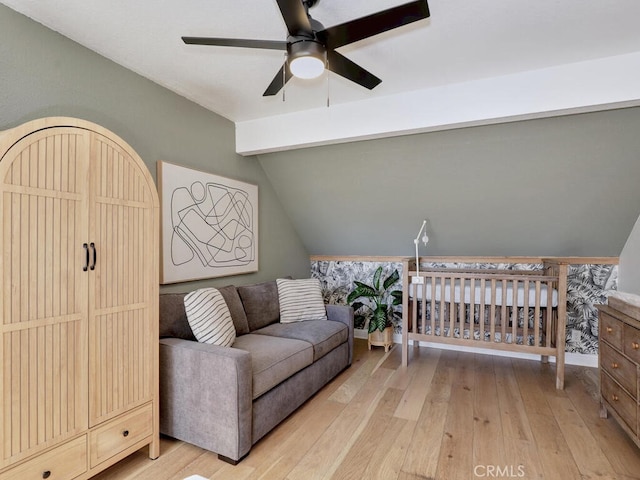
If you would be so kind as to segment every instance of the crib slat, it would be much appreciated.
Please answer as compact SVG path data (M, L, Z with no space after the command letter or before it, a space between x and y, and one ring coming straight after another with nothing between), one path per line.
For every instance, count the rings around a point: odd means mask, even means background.
M518 304L517 300L518 286L518 281L514 279L512 282L512 339L510 343L517 344L517 338L518 316Z
M491 301L489 318L490 328L490 341L495 343L495 334L496 312L496 283L495 279L491 279L490 284L491 282Z
M524 292L523 299L523 344L528 345L528 337L529 315L529 280L525 279L523 283L523 294Z
M485 328L485 308L486 286L486 281L483 277L480 282L480 290L481 294L479 314L480 332L480 342L485 340L484 336Z
M456 278L452 275L449 280L450 297L450 301L448 305L449 321L448 321L450 333L451 338L455 336L456 320L456 305L460 303L459 301L456 301L455 294L455 286ZM461 339L462 337L462 331L461 333Z
M445 298L446 294L445 279L444 275L441 279L440 285L441 284L439 308L440 332L440 337L445 337Z
M502 279L501 303L501 342L506 344L506 327L508 322L506 301L507 283L506 279Z
M426 334L426 317L427 295L427 288L426 282L419 286L422 290L421 303L421 324L419 329L418 329L421 334Z
M540 346L540 324L541 320L540 315L541 293L541 282L536 280L535 285L535 298L534 321L534 346ZM549 302L549 298L547 298L547 302Z
M419 297L419 284L413 285L414 289L414 294L411 300L412 301L411 316L409 326L410 333L414 333L418 331L417 326L417 310L418 312L417 304L417 300Z
M469 337L471 340L474 339L474 333L475 325L474 327L475 313L475 303L476 305L475 296L475 283L476 279L472 277L470 280L470 294L469 317Z
M554 331L553 326L553 308L546 308L546 320L545 343L547 347L551 347L552 339Z
M436 299L436 280L435 276L431 276L431 291L432 299L430 303L430 309L431 307L430 315L430 319L431 335L435 337L435 321L436 315L435 311ZM426 286L426 280L425 283Z

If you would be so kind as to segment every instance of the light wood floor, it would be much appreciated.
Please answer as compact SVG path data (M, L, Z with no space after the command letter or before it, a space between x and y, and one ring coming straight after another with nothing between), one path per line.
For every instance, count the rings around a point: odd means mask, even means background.
M144 449L94 478L116 480L177 480L196 474L211 479L359 479L421 479L464 480L506 478L564 480L597 478L623 480L640 479L640 451L626 436L613 419L600 420L597 396L597 369L567 366L565 391L555 391L554 366L502 357L413 347L409 369L400 369L400 346L396 345L387 355L380 347L368 352L365 341L356 340L354 364L256 445L246 459L234 467L219 461L214 454L179 441L163 437L160 458L154 461L148 459Z

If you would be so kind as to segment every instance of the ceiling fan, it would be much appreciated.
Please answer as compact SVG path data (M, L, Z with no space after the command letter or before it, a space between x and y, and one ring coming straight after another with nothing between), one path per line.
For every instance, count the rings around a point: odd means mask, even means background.
M282 50L287 52L287 59L262 96L271 96L277 94L291 77L312 78L319 76L325 68L370 90L382 83L380 79L336 51L340 47L428 17L430 15L427 0L418 0L328 28L310 16L309 9L316 4L319 0L276 0L289 33L287 41L199 37L181 37L185 44L256 48Z

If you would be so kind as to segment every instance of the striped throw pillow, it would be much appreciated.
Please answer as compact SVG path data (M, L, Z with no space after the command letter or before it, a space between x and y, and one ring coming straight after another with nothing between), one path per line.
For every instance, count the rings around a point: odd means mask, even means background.
M184 298L184 302L187 319L196 339L200 342L222 346L230 346L234 343L236 336L236 332L229 309L221 293L216 288L204 288L188 293Z
M278 294L280 307L280 323L289 323L308 320L326 320L327 318L319 280L314 278L308 279L277 279Z

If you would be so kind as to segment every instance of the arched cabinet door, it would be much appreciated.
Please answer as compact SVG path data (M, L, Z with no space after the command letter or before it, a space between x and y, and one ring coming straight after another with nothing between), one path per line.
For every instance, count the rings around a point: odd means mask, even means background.
M146 169L131 151L104 135L93 133L91 139L91 193L89 222L90 226L90 267L95 275L90 275L90 346L95 347L90 349L90 427L152 399L155 381L150 361L158 338L150 335L157 321L158 285L158 247L157 202L154 202L155 186L147 182Z
M0 384L2 415L0 436L2 448L2 467L86 429L88 425L86 400L88 384L87 365L88 275L83 270L84 260L82 245L88 232L88 177L90 137L87 131L66 127L54 127L1 138L4 147L0 152L0 209L2 213L0 299L2 315L0 353L2 367Z
M114 461L148 441L153 459L159 454L157 406L158 270L159 253L158 200L155 185L143 161L122 139L98 125L77 119L57 117L37 120L0 133L0 211L2 215L0 247L0 477L15 463L17 471L29 471L41 451L47 451L42 457L53 456L56 451L73 452L64 475L87 479ZM146 425L137 438L122 439L121 445L109 438L111 430L131 420Z

